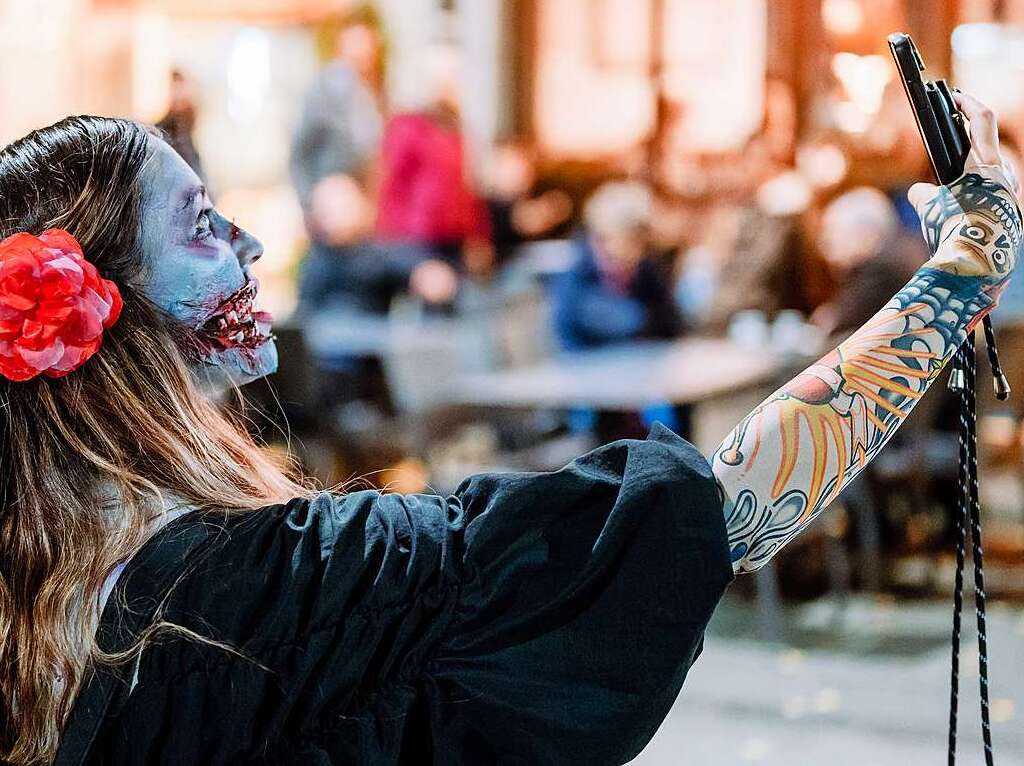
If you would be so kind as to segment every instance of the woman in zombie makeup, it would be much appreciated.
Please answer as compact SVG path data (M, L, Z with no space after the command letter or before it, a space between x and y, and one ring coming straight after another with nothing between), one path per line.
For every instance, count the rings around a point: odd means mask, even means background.
M0 476L0 759L12 764L350 764L622 763L636 756L657 729L700 651L705 625L734 573L757 569L810 522L885 444L973 326L992 308L1020 252L1022 218L1000 159L992 114L965 96L976 154L964 177L947 189L920 185L911 192L934 255L866 326L755 409L709 458L659 426L647 440L613 442L550 474L479 474L449 496L314 492L210 404L209 393L265 375L277 364L268 318L254 309L249 265L262 253L257 241L217 215L194 173L164 142L133 122L74 117L30 135L0 152L0 395L3 455Z

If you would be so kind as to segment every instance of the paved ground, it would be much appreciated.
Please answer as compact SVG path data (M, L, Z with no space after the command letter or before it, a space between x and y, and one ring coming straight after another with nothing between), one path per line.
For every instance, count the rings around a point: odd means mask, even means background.
M694 667L673 710L647 749L631 763L640 766L759 764L766 766L909 766L945 764L948 708L950 607L944 602L897 605L892 601L855 599L841 616L827 600L786 611L786 641L774 645L735 637L755 634L752 607L732 597L722 604L712 625L703 656ZM989 610L990 677L996 762L999 766L1024 766L1024 610L993 604ZM961 677L961 745L959 763L968 766L984 763L981 753L975 633L966 632ZM973 623L973 605L967 604L964 617Z

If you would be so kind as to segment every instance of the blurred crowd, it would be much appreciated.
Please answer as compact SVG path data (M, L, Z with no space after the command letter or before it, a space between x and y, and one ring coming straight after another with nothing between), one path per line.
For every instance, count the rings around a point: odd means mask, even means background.
M644 338L671 338L687 333L728 333L732 323L771 322L784 312L798 312L827 336L852 329L876 311L879 297L893 294L925 258L912 222L908 225L896 207L904 189L834 188L821 195L791 172L785 124L787 96L781 83L769 84L764 130L736 155L713 164L689 157L669 130L658 147L638 147L636 156L621 157L612 179L584 188L563 189L540 174L540 159L526 137L510 136L498 140L473 174L460 127L459 67L457 50L441 46L423 65L429 69L429 105L415 112L387 113L381 92L381 38L373 24L356 19L339 33L336 53L307 92L292 149L291 176L306 219L311 246L300 277L300 311L304 315L337 305L368 314L387 314L396 296L409 295L441 312L454 311L461 286L498 281L538 241L563 243L560 260L544 267L551 307L551 327L559 348L572 351Z
M825 195L794 179L786 159L793 149L774 135L784 85L770 84L764 130L733 158L705 168L667 135L653 163L645 146L622 160L614 178L587 190L561 189L540 177L537 154L526 137L508 136L490 147L481 174L471 173L460 125L458 52L442 48L423 65L429 68L430 105L416 112L387 113L380 90L381 40L373 24L356 21L339 33L336 57L324 67L307 94L292 149L291 175L305 215L311 245L301 281L301 310L310 312L337 300L369 313L385 313L397 293L409 294L437 307L452 303L463 282L494 280L537 240L561 240L571 245L571 256L551 281L554 329L561 348L573 350L644 337L665 338L688 332L725 332L736 315L756 310L769 322L786 310L800 311L827 334L855 327L876 309L877 296L892 294L924 258L913 228L898 209L904 189L830 189Z

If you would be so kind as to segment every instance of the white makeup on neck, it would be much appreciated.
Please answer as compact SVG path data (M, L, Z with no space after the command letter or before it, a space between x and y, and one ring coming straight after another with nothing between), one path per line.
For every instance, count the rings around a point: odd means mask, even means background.
M194 334L196 350L187 350L199 383L215 395L231 385L241 385L276 371L277 350L270 332L270 315L253 308L258 285L249 275L249 267L264 253L260 242L222 217L214 208L196 173L164 142L152 137L152 158L143 176L144 194L141 238L144 251L143 291L157 305Z

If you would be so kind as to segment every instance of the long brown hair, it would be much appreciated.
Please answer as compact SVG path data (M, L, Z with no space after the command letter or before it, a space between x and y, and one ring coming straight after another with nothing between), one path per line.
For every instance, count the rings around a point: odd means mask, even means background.
M144 267L140 236L143 195L142 175L150 156L151 133L135 122L97 117L72 117L33 133L0 151L0 238L17 231L39 232L57 226L72 232L100 273L120 286L125 306L119 322L105 334L102 349L78 371L57 380L43 377L17 384L0 378L0 738L0 760L19 766L50 763L56 751L61 731L90 663L105 660L94 639L98 596L107 575L143 545L162 492L169 492L196 507L230 512L250 510L307 493L285 461L255 443L241 426L221 413L194 385L183 351L188 333L146 299L137 286Z

